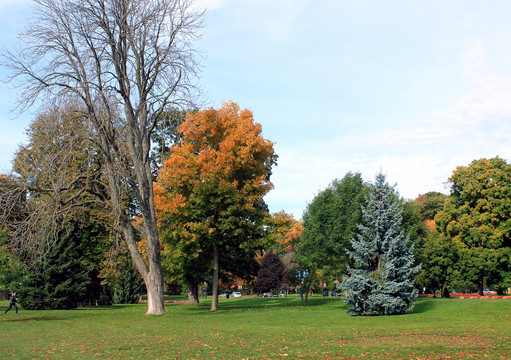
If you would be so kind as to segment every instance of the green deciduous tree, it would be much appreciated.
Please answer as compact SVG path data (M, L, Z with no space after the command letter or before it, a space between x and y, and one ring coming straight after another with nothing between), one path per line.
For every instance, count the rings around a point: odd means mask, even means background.
M363 210L364 225L359 225L359 232L351 241L353 250L349 254L356 266L348 268L349 276L342 281L342 288L346 293L344 301L351 306L349 312L356 315L387 315L407 313L413 309L413 303L417 296L417 292L414 288L414 277L420 267L414 265L413 246L409 244L408 239L402 228L402 211L398 196L393 187L389 186L384 175L380 173L376 177L375 183L371 186L366 205Z
M306 304L310 286L318 280L317 273L321 270L322 276L333 281L340 278L346 271L348 264L348 258L346 250L350 248L350 240L354 235L358 224L362 219L361 205L365 202L366 187L360 174L347 173L341 180L334 180L328 188L320 192L307 207L303 217L304 231L296 246L297 250L297 260L300 268L307 275L304 279L304 287L305 293L304 304Z
M111 298L98 277L103 265L103 256L113 244L112 237L115 220L108 203L102 157L98 153L92 140L87 137L90 129L83 121L82 113L71 105L39 115L27 131L29 142L19 147L14 160L14 172L8 186L4 187L5 191L0 190L0 202L10 211L3 211L0 215L0 219L11 229L9 238L11 247L30 269L34 269L31 265L41 261L55 242L62 241L61 234L73 224L75 235L81 243L87 244L84 248L80 259L89 270L86 302L94 302L100 300L104 304L111 304Z
M417 205L415 201L403 201L401 206L402 210L402 224L403 228L409 237L409 241L416 247L421 245L427 235L427 230L420 213L420 209Z
M182 135L178 130L179 126L184 122L186 115L186 111L180 110L176 108L172 108L159 115L161 119L158 124L157 130L152 133L151 140L154 146L151 152L151 159L154 176L156 178L159 168L163 167L163 162L169 157L171 148L174 145L180 141Z
M442 297L449 297L449 289L455 285L460 277L458 268L459 260L458 248L452 239L434 230L428 234L421 249L422 269L416 280L433 291L435 297L437 290L441 292Z
M455 241L459 248L460 270L465 281L465 286L470 287L477 283L478 294L483 295L483 286L508 287L510 283L505 283L503 279L508 279L511 268L511 165L499 157L475 160L467 166L458 166L449 179L451 186L451 194L445 203L444 208L435 218L441 232Z

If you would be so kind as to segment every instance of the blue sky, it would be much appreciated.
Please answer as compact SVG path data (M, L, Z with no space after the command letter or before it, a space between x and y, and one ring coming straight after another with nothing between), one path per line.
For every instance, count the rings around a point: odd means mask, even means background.
M202 83L208 104L217 107L229 99L253 111L255 120L262 124L265 137L273 141L279 158L273 177L275 188L266 198L271 211L285 210L300 218L308 203L335 178L341 178L349 171L362 173L365 180L372 180L381 169L405 199L430 191L448 192L445 183L457 165L466 165L476 159L498 155L510 162L511 155L511 2L498 0L405 1L375 0L200 0L197 5L208 7L204 37L198 45L204 53ZM9 112L15 99L15 91L0 83L0 172L7 172L17 144L24 142L24 131L37 109L15 118ZM0 19L1 47L8 48L15 42L15 34L26 24L29 0L0 0Z

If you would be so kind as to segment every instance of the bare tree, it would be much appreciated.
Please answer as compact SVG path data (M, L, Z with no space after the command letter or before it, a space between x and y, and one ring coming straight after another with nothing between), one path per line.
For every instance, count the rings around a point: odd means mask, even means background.
M191 44L198 38L202 23L203 13L193 9L191 0L34 0L36 16L21 37L20 45L16 51L3 53L5 64L12 69L12 79L21 87L20 107L32 106L38 98L57 103L80 101L85 110L83 115L92 125L97 146L104 159L110 205L114 211L135 265L143 278L148 291L148 314L160 314L164 313L163 290L163 277L160 258L160 246L154 207L150 158L151 135L155 130L162 113L170 107L192 106L197 90L198 54ZM147 259L137 249L135 228L122 200L122 189L127 186L134 197L138 211L143 219L142 234L147 241Z

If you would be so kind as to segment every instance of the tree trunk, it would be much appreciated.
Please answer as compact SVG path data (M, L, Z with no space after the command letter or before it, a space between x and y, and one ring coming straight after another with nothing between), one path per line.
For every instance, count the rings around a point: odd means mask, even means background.
M160 244L156 226L155 223L153 228L154 232L146 234L147 254L148 267L149 271L146 277L144 277L148 293L148 309L145 315L161 315L165 312L164 303L164 281L163 272L161 264L161 259Z
M303 305L305 306L309 305L308 304L309 288L307 286L305 290L304 292L305 292L303 300Z
M131 225L128 221L120 221L125 234L125 239L133 261L135 266L142 277L147 289L148 301L148 309L146 313L148 315L161 315L165 312L164 305L164 296L163 273L161 266L159 248L159 246L157 251L148 246L147 254L149 266L146 264L138 250ZM148 245L151 239L147 239L147 243Z
M484 278L481 274L478 280L478 294L479 296L483 296L484 294Z
M211 311L217 311L218 309L218 298L219 276L219 261L218 250L215 244L213 246L213 269L212 300Z
M165 312L164 305L164 296L163 273L161 265L160 249L157 228L152 231L146 231L147 257L147 265L137 247L135 231L128 216L122 210L117 192L112 189L112 185L110 191L112 202L119 218L119 224L124 233L124 238L133 261L136 268L141 275L146 286L148 295L148 306L147 315L161 315ZM110 179L110 184L115 184L112 176Z
M147 276L144 280L147 289L148 301L148 307L146 315L161 315L165 312L164 305L163 289L162 274L158 274L157 272L149 272Z
M188 297L187 303L191 305L195 305L199 304L198 284L192 281L187 281Z

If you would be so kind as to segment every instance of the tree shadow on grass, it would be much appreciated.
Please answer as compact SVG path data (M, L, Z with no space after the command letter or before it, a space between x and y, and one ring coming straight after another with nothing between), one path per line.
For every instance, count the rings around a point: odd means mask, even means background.
M433 298L429 298L427 299L423 299L415 302L415 305L413 310L412 313L419 314L425 313L432 310L438 306L438 302Z
M254 298L228 299L220 299L218 308L219 312L262 310L267 310L285 308L302 308L337 305L344 308L344 304L340 298L336 299L330 298L309 298L307 306L304 306L302 302L299 298L265 298L258 297ZM203 302L198 305L182 305L191 315L209 313L213 314L216 312L210 312L211 301L209 300Z
M82 307L74 310L84 311L88 311L109 310L122 309L127 307L139 305L137 304L117 304L113 305L104 305L94 306L94 305Z
M0 322L17 322L40 321L55 321L70 320L84 317L85 316L90 316L89 312L92 311L96 312L99 311L113 311L117 309L121 309L130 306L128 305L117 305L113 306L90 306L73 309L61 309L55 310L51 309L45 310L26 310L21 308L18 314L11 317L7 317L0 318Z
M27 322L34 321L55 321L70 320L78 318L78 314L74 315L67 315L64 310L63 313L43 315L35 314L33 316L29 315L18 315L14 317L6 319L2 319L2 322L9 323Z

